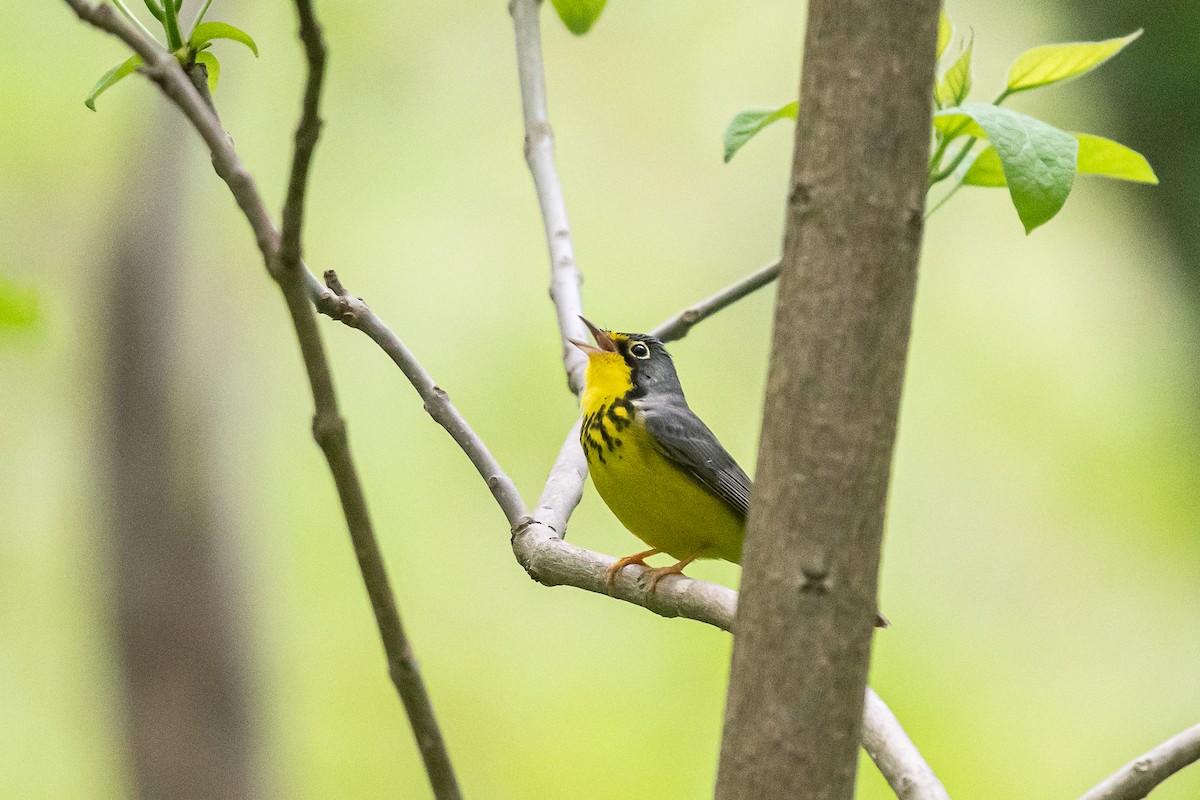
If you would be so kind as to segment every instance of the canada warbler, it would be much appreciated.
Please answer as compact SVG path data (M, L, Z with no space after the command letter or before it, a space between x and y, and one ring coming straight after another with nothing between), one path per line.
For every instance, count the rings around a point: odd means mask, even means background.
M671 358L661 341L652 335L606 331L583 319L595 338L596 346L572 339L572 343L589 357L581 403L582 415L581 441L596 489L619 520L652 549L619 559L607 572L610 586L619 570L633 563L647 568L645 576L650 592L665 575L678 574L695 559L718 558L740 564L751 486L750 479L687 404ZM649 569L643 559L663 552L678 560L673 566Z
M610 587L618 571L631 564L646 567L647 587L652 593L662 576L681 573L695 559L718 558L740 564L751 486L750 479L687 404L671 358L661 341L652 335L606 331L581 317L595 338L596 346L575 340L569 340L589 357L581 403L583 418L580 439L596 489L619 520L652 549L619 559L606 573ZM644 559L663 552L679 560L672 566L650 569ZM888 628L889 620L877 611L875 625Z

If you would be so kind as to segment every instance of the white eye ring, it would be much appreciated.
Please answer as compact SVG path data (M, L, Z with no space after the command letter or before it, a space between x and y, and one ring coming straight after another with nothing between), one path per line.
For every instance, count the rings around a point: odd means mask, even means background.
M635 342L630 347L629 351L632 356L639 359L648 359L650 356L650 351L647 345L641 342Z

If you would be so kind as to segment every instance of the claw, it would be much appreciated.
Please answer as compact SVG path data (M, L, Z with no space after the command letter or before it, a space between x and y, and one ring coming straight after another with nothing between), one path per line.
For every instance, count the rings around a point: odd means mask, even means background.
M696 559L695 555L668 567L647 569L642 576L642 580L646 582L646 590L653 595L660 580L669 575L683 575L683 570Z
M606 570L606 589L611 596L613 585L620 570L629 565L638 565L650 569L645 563L645 559L654 555L661 553L663 551L656 549L653 549L642 552L621 558Z

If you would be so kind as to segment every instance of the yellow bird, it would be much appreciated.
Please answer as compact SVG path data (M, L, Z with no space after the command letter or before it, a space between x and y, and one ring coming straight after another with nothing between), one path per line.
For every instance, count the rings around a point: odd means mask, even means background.
M651 549L619 559L606 573L609 586L624 566L641 565L651 593L665 575L678 574L695 559L716 558L740 564L751 489L751 480L687 404L671 358L661 341L652 335L604 331L581 317L595 338L596 345L570 340L589 357L581 403L582 416L581 442L596 489L617 518ZM661 552L678 559L676 565L650 569L644 560ZM875 626L889 627L888 619L877 611Z
M740 563L752 482L687 404L670 355L660 340L651 335L604 331L585 319L597 345L570 340L589 357L580 407L583 415L581 442L596 489L618 519L652 549L619 559L607 572L610 586L618 571L633 563L647 568L645 576L650 592L665 575L678 574L695 559L714 558ZM676 565L649 569L644 560L661 552L676 558Z

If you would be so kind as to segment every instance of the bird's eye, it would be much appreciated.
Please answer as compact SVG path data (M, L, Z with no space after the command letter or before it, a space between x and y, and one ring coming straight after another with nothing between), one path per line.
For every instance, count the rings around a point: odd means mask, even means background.
M647 345L641 342L636 342L631 345L629 350L630 354L639 359L648 359L650 356L650 351Z

